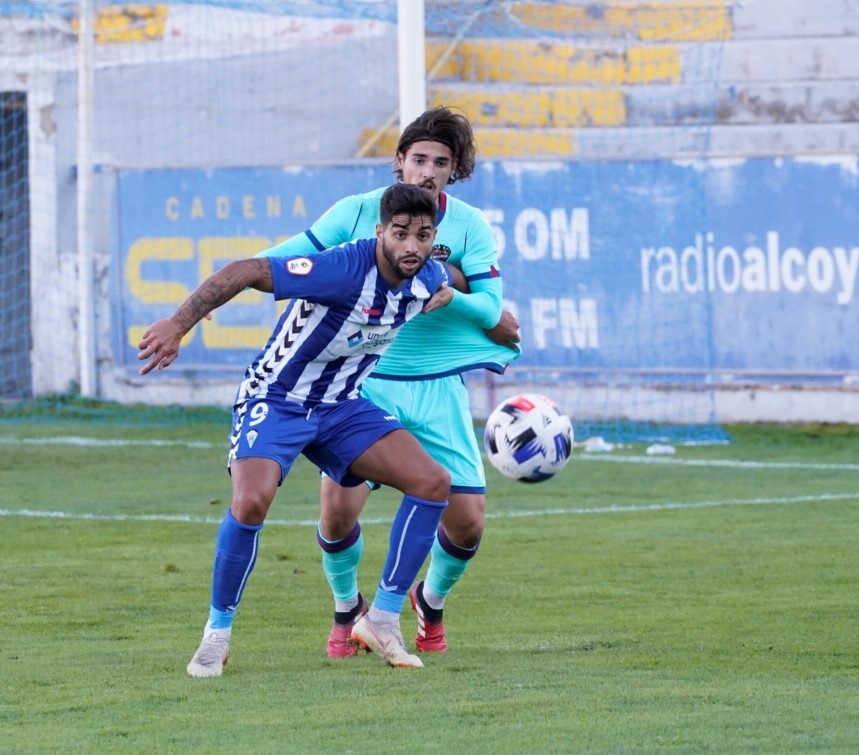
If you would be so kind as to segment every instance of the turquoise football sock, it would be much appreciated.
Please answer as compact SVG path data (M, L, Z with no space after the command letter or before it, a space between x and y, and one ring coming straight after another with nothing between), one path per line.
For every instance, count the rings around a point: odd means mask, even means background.
M340 603L347 602L357 602L358 588L358 566L363 554L364 544L360 524L356 523L355 527L346 537L336 541L330 541L324 538L317 528L317 541L322 551L322 568L336 602Z
M444 532L443 528L439 526L431 550L431 561L424 582L424 596L430 606L439 609L443 607L444 600L464 573L470 561L478 550L479 543L472 548L465 548L457 545L450 540Z

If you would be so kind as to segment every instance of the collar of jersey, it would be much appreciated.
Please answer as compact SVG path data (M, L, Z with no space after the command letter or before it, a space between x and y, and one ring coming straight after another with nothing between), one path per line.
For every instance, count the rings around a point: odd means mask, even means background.
M447 197L445 193L441 192L438 198L438 208L436 220L436 226L440 225L440 224L444 217L446 210L447 201Z

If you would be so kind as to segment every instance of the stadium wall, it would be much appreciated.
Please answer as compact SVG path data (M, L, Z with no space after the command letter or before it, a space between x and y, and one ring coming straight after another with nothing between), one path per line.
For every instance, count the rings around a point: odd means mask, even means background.
M669 421L690 421L687 404L664 396L707 393L707 416L718 421L859 421L855 286L859 236L855 197L859 140L855 61L859 46L859 5L849 1L760 0L729 6L731 26L722 38L673 44L680 65L665 81L621 82L622 118L606 123L540 128L554 137L556 155L512 156L510 143L474 114L483 148L480 175L454 192L484 208L508 239L516 239L518 217L529 215L520 243L510 244L503 262L512 304L522 318L528 356L503 378L469 377L477 417L486 416L501 392L548 387L567 406L634 414L659 405ZM118 326L136 304L128 291L128 253L135 241L134 226L144 217L155 234L201 239L201 224L176 222L148 190L123 192L123 182L176 170L214 198L228 194L209 182L219 170L281 175L290 219L279 228L252 227L241 215L232 229L218 222L217 235L245 240L248 253L262 240L301 231L334 197L380 184L389 166L383 157L355 162L356 148L366 142L367 123L383 125L396 108L397 86L389 68L396 59L396 33L390 19L353 22L350 32L334 35L308 27L299 45L186 59L149 45L98 45L96 80L96 183L93 231L99 397L124 402L229 404L240 372L225 375L214 348L192 367L146 384L130 375L127 336ZM26 48L19 28L5 28L0 90L26 92L29 144L32 352L31 384L6 394L39 395L73 390L77 384L76 214L77 84L72 45L10 57L6 39ZM593 299L617 351L633 358L643 288L672 275L658 260L691 248L675 272L688 283L693 260L706 260L708 245L730 288L742 279L743 255L751 248L762 250L760 272L781 267L789 276L736 285L736 291L711 291L691 304L707 318L705 332L689 334L679 326L665 350L626 363L590 342L582 302ZM645 175L650 168L685 174L669 198L657 196L625 215L636 190L654 184ZM313 167L342 172L312 204L286 181ZM495 111L468 81L458 89L440 74L433 97L461 99L469 114ZM554 333L534 332L534 299L551 299L561 316ZM535 182L555 175L563 177L545 196L501 189L524 176ZM535 252L535 239L561 212L556 251ZM688 301L673 310L661 327L689 321ZM619 293L612 290L612 274L632 266L634 272ZM531 281L554 281L564 289L546 297ZM284 71L295 72L305 89L284 89ZM203 269L195 250L192 271L182 285L192 285ZM671 298L664 290L646 303L655 312ZM684 223L676 223L677 213L690 201L697 204ZM680 360L661 374L656 365L665 356ZM708 87L688 73L696 68L712 82ZM382 128L378 153L391 154ZM584 216L588 223L586 240L575 226ZM142 317L166 304L152 301ZM645 173L626 182L621 175Z

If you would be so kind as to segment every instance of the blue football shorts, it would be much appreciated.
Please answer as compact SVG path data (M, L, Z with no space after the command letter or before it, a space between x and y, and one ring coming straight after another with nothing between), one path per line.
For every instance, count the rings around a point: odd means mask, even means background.
M426 451L451 474L451 493L485 493L486 488L484 467L470 411L469 395L460 374L436 379L407 381L370 378L363 383L362 394L394 415L404 427L416 436Z
M252 458L270 458L281 465L281 484L288 473L298 454L302 453L323 472L344 487L353 487L366 481L347 473L348 466L377 440L402 426L398 420L368 400L361 397L331 404L320 404L309 410L296 401L270 396L263 398L256 398L236 406L233 412L233 430L231 434L228 466L233 459Z

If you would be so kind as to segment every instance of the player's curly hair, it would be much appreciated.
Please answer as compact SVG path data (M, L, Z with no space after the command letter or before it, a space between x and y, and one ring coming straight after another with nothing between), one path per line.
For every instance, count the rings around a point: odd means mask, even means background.
M476 149L473 132L470 122L464 114L456 113L446 106L438 106L424 112L403 130L395 154L403 156L414 143L421 141L431 141L441 143L450 149L456 165L455 171L451 174L448 183L470 179L475 167ZM401 181L403 177L402 170L395 167L395 172Z

